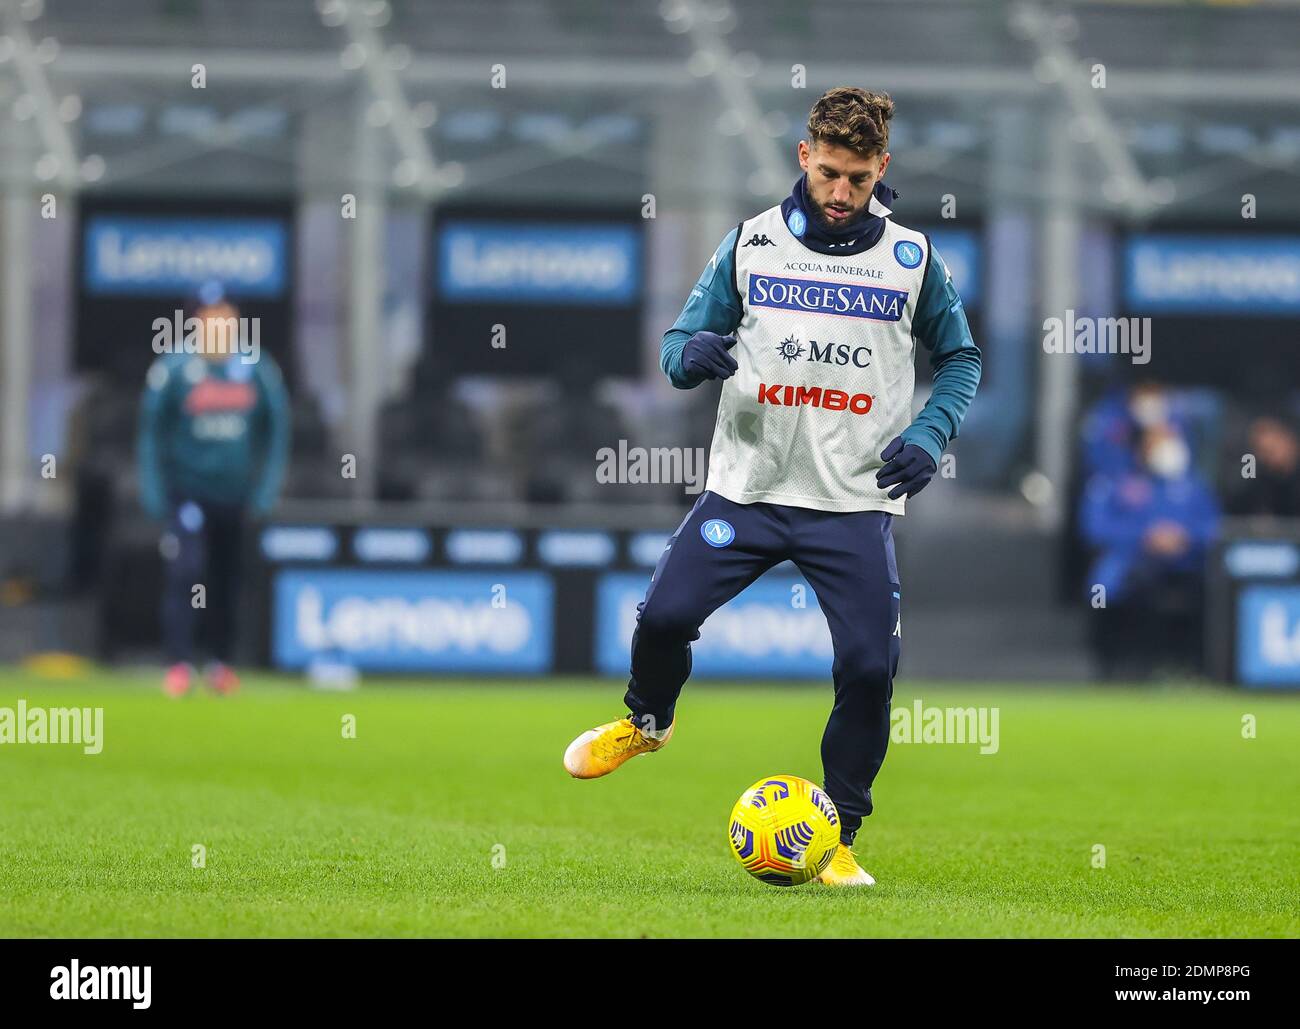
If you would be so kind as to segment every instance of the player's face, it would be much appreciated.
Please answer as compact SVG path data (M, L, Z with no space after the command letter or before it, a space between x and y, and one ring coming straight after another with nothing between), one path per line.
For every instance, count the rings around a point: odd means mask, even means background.
M811 146L805 141L800 141L798 153L801 167L807 174L809 196L816 216L825 227L836 228L844 226L866 216L873 189L884 175L890 159L889 153L864 157L844 147L817 142Z
M227 301L201 308L196 314L203 327L203 345L202 356L211 361L221 361L238 350L238 310Z

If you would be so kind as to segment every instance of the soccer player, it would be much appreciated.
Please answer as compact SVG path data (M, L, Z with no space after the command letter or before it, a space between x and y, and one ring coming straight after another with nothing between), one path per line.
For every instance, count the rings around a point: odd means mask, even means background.
M565 751L564 766L583 780L609 774L630 758L662 749L674 734L676 702L691 669L691 645L707 617L773 566L790 559L814 588L834 640L834 702L821 745L825 787L841 818L841 845L819 881L833 885L873 885L850 849L864 817L872 812L871 787L886 754L893 680L901 647L900 587L891 522L934 475L942 452L957 432L978 385L982 362L948 271L925 234L899 225L889 217L897 193L884 184L893 102L888 95L839 86L816 100L797 154L803 174L785 201L741 223L722 240L662 344L661 365L675 387L687 389L716 378L723 381L705 491L668 543L637 612L625 717L582 733ZM934 371L932 396L912 419L915 342L927 348Z
M206 284L200 293L194 346L180 345L158 357L148 372L139 421L138 452L141 503L149 515L165 526L160 546L166 565L162 613L165 647L171 664L164 678L164 692L177 697L189 691L194 675L195 634L201 609L210 613L209 640L213 660L207 668L208 684L220 694L238 689L238 677L230 667L236 637L239 578L246 511L264 516L276 503L287 460L290 440L290 418L282 378L275 361L242 330L238 311L217 284Z

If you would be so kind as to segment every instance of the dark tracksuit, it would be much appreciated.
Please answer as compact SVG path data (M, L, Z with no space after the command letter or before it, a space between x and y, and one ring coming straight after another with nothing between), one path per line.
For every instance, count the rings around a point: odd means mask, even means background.
M882 511L836 512L759 502L740 504L706 491L677 531L660 560L639 613L632 643L631 676L625 700L634 721L660 731L672 723L676 701L691 669L690 645L707 617L773 566L790 559L813 587L829 625L834 646L834 703L821 746L826 789L841 815L842 841L851 844L863 818L873 812L871 786L884 760L889 736L892 683L900 654L900 583L892 534L893 515ZM904 442L922 447L937 463L963 418L980 380L981 354L972 340L960 299L940 258L933 251L918 296L912 335L928 349L935 372L930 399L902 435ZM661 362L665 372L678 389L699 385L682 364L682 349L696 331L726 335L736 330L743 313L735 281L735 229L720 244L673 327L664 335ZM864 252L881 239L885 223L874 215L839 237L823 230L810 215L802 244L814 252L842 257ZM782 207L787 218L795 207L808 216L803 178ZM734 535L713 535L713 546L701 531L713 519L728 523ZM876 198L885 204L897 195L882 183L876 186Z
M255 363L244 363L238 355L215 363L196 355L177 354L160 357L150 369L140 412L138 451L141 501L147 512L165 526L161 549L166 564L162 614L164 642L170 662L193 661L200 610L207 610L208 643L213 657L227 663L234 657L245 512L266 513L275 504L287 461L290 433L288 405L280 373L269 355L263 353ZM196 608L194 586L204 586L205 604Z
M900 653L900 587L891 528L893 515L883 512L828 512L764 503L740 504L705 491L677 531L655 569L633 636L631 678L625 701L633 715L662 729L673 722L675 702L691 670L690 642L699 638L699 628L709 615L778 563L790 559L811 585L829 625L834 645L834 704L821 744L826 789L838 809L848 841L872 808L871 786L887 751L892 683ZM700 530L712 519L724 520L734 529L734 539L722 548L711 545Z

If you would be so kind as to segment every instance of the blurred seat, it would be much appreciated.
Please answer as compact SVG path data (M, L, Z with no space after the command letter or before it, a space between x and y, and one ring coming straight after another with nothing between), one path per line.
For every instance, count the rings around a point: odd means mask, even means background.
M406 501L419 499L473 501L510 499L510 478L506 470L491 464L488 443L473 411L457 396L451 384L419 373L406 394L386 404L380 413L378 492L379 500Z

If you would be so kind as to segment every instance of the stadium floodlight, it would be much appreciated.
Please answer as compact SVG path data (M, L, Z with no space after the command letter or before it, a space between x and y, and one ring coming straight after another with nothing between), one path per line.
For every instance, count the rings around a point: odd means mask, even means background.
M711 77L717 86L724 108L723 124L736 127L748 147L757 170L757 182L770 184L776 190L788 175L778 141L762 130L766 116L751 84L757 70L757 59L749 53L735 54L721 37L734 26L735 16L728 5L716 5L705 10L688 0L682 0L664 11L665 24L673 31L684 31L690 38L695 48L690 62L693 67L703 70L700 77Z
M32 109L42 144L53 160L45 166L57 169L49 178L56 179L60 187L74 189L78 182L77 170L80 164L72 137L60 112L60 103L56 98L47 73L47 66L58 57L59 47L55 38L46 36L39 44L34 43L22 16L12 7L7 10L5 38L11 40L11 47L4 48L11 52L17 74L27 97L31 98Z
M1073 132L1091 140L1108 175L1108 184L1104 193L1106 199L1135 217L1147 216L1158 204L1135 160L1122 133L1116 127L1100 101L1098 93L1079 70L1082 63L1065 42L1078 31L1072 19L1062 19L1034 4L1018 5L1011 13L1009 23L1012 30L1033 44L1039 53L1034 65L1034 76L1044 84L1058 86L1074 117Z
M321 11L323 19L328 14L327 24L337 21L350 38L343 51L345 67L362 71L376 102L371 106L372 123L388 128L405 162L417 173L403 177L427 196L432 196L443 189L429 140L417 121L399 78L398 69L410 64L410 51L407 47L387 48L377 28L386 22L388 5L362 4L352 0L337 0ZM377 122L372 116L382 112L382 116Z

